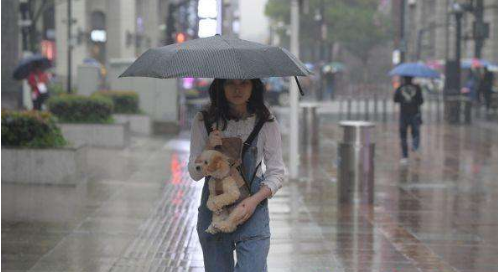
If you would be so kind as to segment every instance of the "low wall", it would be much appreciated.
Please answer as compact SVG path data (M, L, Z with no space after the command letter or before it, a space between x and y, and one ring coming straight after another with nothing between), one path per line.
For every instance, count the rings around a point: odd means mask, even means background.
M126 114L114 114L113 117L118 123L125 123L129 122L130 126L130 131L132 134L141 135L147 135L145 136L151 135L152 129L152 123L150 117L146 115Z
M114 124L76 124L62 123L58 124L65 139L71 143L76 144L85 144L92 147L119 148L122 148L128 145L129 141L129 123L118 123Z
M2 148L2 164L1 168L2 172L1 178L2 182L11 183L60 184L75 184L81 181L85 180L86 164L86 149L84 145L76 145L78 146L53 149Z

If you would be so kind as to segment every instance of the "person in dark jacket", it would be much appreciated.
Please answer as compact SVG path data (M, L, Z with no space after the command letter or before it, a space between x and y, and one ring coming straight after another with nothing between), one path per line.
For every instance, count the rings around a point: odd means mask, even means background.
M484 98L485 103L486 107L486 111L489 111L491 106L492 93L493 79L493 73L486 68L485 66L483 76L481 83L479 87Z
M417 158L419 157L418 152L420 141L420 128L422 121L420 107L424 102L420 86L417 85L412 82L413 77L404 77L404 83L396 89L394 96L394 102L400 104L399 132L401 141L402 155L401 163L404 164L408 163L408 149L407 136L408 128L411 128L412 140L412 150Z

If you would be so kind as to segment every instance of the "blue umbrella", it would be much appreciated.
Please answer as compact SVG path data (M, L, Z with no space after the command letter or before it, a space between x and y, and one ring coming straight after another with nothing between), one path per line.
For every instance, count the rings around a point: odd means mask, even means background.
M473 64L477 64L479 66L484 67L488 67L493 65L494 64L486 60L480 59L466 59L461 61L461 68L465 69L469 69L471 68Z
M51 67L52 66L51 61L47 58L39 54L35 54L35 55L30 56L23 59L20 62L13 72L13 77L18 80L21 80L27 77L30 73L34 67L34 63L38 64L40 69L45 70Z
M421 63L402 63L389 72L389 75L392 76L398 75L399 76L417 77L426 78L439 78L440 76L438 72L436 70L432 69L426 65Z

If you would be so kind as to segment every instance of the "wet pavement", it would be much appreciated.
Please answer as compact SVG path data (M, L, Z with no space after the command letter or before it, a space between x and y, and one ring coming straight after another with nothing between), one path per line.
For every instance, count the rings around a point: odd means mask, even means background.
M321 129L319 148L308 148L302 155L301 179L287 183L269 203L272 233L270 254L268 259L269 271L365 271L394 272L429 271L491 272L498 271L498 181L498 139L495 131L483 126L447 126L440 124L423 125L421 161L413 160L407 168L399 166L399 151L396 126L381 124L376 127L377 137L375 164L375 205L337 205L337 142L343 136L335 124L324 123ZM88 181L77 186L42 186L2 184L2 271L203 271L202 255L195 229L198 206L202 184L190 180L187 170L188 134L172 138L132 138L132 144L124 149L89 149L88 154ZM284 153L287 153L287 137L284 137Z

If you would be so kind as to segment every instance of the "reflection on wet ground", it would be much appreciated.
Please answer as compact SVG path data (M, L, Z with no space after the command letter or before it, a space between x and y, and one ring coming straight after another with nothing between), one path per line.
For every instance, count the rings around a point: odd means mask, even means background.
M290 182L270 201L272 241L268 262L270 271L401 271L435 271L486 272L498 271L498 236L493 232L498 231L498 143L495 132L482 127L463 127L431 124L423 126L421 161L412 160L408 167L400 167L397 130L395 125L378 125L375 162L375 205L337 205L336 180L337 141L343 136L336 125L325 123L321 129L320 147L303 151L299 180ZM88 153L89 182L72 187L2 184L2 271L203 271L202 255L195 230L198 203L202 184L191 181L186 170L188 154L188 134L173 139L151 138L134 138L131 146L122 150L90 149ZM285 137L284 152L287 145Z

